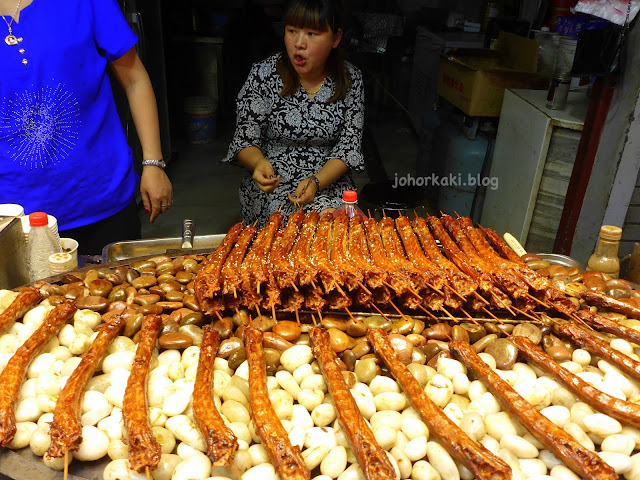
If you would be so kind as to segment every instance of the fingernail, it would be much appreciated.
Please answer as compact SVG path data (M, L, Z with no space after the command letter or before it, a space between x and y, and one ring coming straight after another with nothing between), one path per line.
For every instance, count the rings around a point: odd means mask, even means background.
M145 211L147 214L151 212L150 211L148 208L145 208Z

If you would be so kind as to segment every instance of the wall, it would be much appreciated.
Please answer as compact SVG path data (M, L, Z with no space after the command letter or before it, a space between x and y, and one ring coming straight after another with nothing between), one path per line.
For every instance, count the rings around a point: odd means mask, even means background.
M618 80L598 150L572 245L571 256L584 262L594 250L600 226L606 224L622 226L625 218L637 179L640 166L640 105L637 100L640 89L640 31L636 21L629 32L626 64L624 73ZM639 237L635 240L640 242L640 227L637 231Z

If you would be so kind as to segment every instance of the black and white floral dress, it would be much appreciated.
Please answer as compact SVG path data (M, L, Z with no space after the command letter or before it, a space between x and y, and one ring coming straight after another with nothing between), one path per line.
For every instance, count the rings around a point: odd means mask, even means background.
M279 93L284 85L276 69L276 62L279 55L275 55L253 65L247 80L238 94L237 103L237 123L235 133L224 162L234 161L238 152L246 147L257 146L281 178L280 185L270 194L261 191L252 179L250 172L242 181L239 192L243 218L248 225L258 220L258 227L264 226L269 216L280 208L285 218L295 209L287 197L289 193L293 194L300 181L317 173L329 159L339 158L352 170L363 170L361 147L364 112L364 92L361 73L354 65L346 64L353 81L345 99L330 103L326 102L334 93L334 80L329 76L312 100L301 86L293 96L283 98ZM326 188L317 193L313 202L304 208L308 211L315 205L316 211L341 206L342 191L356 188L351 175L347 173Z

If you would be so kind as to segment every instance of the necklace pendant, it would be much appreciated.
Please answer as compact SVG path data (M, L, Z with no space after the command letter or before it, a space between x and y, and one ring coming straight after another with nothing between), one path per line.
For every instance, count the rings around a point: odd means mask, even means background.
M12 46L16 45L21 42L22 42L23 38L21 37L17 37L14 35L10 33L5 38L5 43L10 46Z

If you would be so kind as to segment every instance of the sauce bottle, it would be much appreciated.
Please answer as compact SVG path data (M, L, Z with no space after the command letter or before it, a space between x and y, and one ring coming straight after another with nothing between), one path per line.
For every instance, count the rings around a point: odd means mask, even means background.
M334 211L334 216L338 216L342 211L346 212L348 217L351 218L356 215L360 215L366 219L367 217L357 205L357 192L352 190L345 190L343 193L343 205Z
M588 269L595 270L611 276L613 278L619 278L620 262L618 256L619 243L622 235L622 229L615 226L603 225L600 230L598 243L595 251L588 261Z

